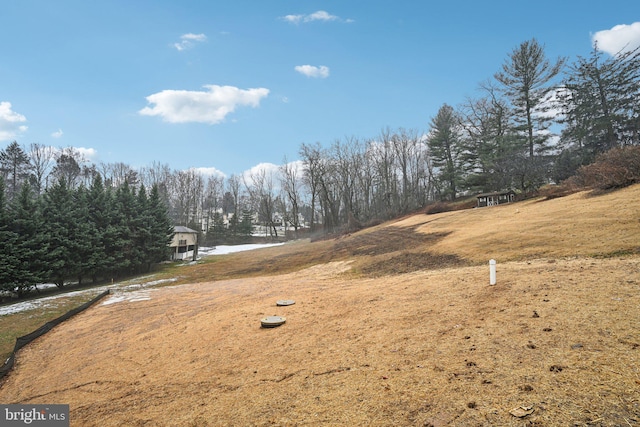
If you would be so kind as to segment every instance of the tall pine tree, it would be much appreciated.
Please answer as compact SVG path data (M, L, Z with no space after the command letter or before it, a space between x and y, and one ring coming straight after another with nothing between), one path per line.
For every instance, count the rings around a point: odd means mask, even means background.
M542 153L547 149L548 130L553 119L548 113L551 106L548 101L549 95L554 88L553 80L560 72L565 62L565 58L559 58L553 64L546 58L543 47L534 38L521 44L510 53L508 58L502 66L502 70L494 75L495 79L503 85L504 93L511 102L513 106L518 131L522 133L529 152L529 157L533 158L538 153Z
M451 106L444 104L439 110L437 114L431 121L430 128L430 132L427 139L427 143L430 150L433 161L433 166L438 169L437 177L440 184L440 196L442 200L448 199L452 200L456 198L458 191L458 186L462 179L462 172L460 155L462 146L460 138L459 123L456 113Z
M46 258L50 273L49 280L56 284L59 288L63 288L65 281L75 278L81 267L77 254L79 249L76 234L79 220L76 214L76 202L72 191L64 179L60 179L46 191L43 197L43 210L44 224L43 231L49 250Z
M15 291L16 279L19 275L20 271L17 263L16 250L16 246L18 242L18 237L11 227L10 214L8 205L6 201L4 180L0 175L0 240L3 244L3 250L0 251L0 291L11 294Z
M108 241L111 216L111 193L105 189L102 178L98 173L93 180L87 196L88 198L88 215L91 226L89 234L89 239L91 240L92 250L86 262L91 267L87 273L95 283L99 278L111 278L111 271L114 263L112 251L107 250L110 246Z
M136 255L137 249L135 248L136 236L135 224L134 220L136 215L136 199L126 180L115 192L113 215L111 225L112 231L113 245L114 269L118 275L123 274L130 274L136 266Z
M136 240L135 244L136 252L136 256L138 267L144 266L147 273L151 268L150 254L148 253L148 249L151 244L152 238L152 225L153 219L150 212L149 203L144 185L141 185L137 195L137 214L135 219L136 229Z
M11 202L11 227L17 238L15 244L12 248L18 269L14 282L16 290L19 296L27 293L39 284L43 283L48 278L48 266L46 261L49 248L42 231L44 224L39 206L39 201L35 196L29 184L25 184L21 187L20 194Z
M170 255L170 249L169 244L171 243L174 233L174 229L170 219L167 206L161 198L157 185L154 185L151 190L147 205L147 215L150 221L150 239L145 251L148 257L147 264L149 269L152 264L167 260Z
M4 149L0 151L0 172L6 181L6 196L9 201L18 195L21 185L27 181L30 171L30 162L28 156L15 140Z
M640 143L639 135L640 127L640 47L611 57L606 57L596 46L588 58L578 57L576 61L568 67L568 71L563 83L564 90L560 92L559 101L564 114L565 129L562 134L562 141L566 147L576 150L581 158L581 163L591 163L596 155L620 146Z

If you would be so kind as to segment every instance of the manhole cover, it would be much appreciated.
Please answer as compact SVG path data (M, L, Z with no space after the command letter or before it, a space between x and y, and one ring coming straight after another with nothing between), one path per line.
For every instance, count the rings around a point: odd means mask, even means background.
M287 306L295 304L295 301L293 300L279 300L276 302L277 306Z
M285 317L277 316L269 316L262 319L261 318L261 323L262 327L267 328L271 328L279 326L285 323L286 322L286 318Z

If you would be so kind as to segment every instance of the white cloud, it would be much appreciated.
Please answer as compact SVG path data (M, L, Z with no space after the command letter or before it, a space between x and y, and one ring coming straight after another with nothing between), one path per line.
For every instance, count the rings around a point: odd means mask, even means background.
M96 149L92 148L79 147L75 147L75 150L80 153L83 157L85 159L89 161L93 161L98 158L98 153Z
M264 176L272 179L274 184L279 173L279 166L272 163L264 162L258 164L247 170L242 173L242 176L245 182L250 183L252 182L252 177L260 177L264 172Z
M327 78L330 72L329 68L325 66L318 66L320 67L309 65L295 66L295 71L307 76L307 77L322 78Z
M179 51L182 51L193 47L195 43L199 43L203 42L207 40L206 34L198 34L188 33L181 36L179 42L173 44L173 47Z
M58 129L58 130L52 133L51 136L52 137L56 139L58 139L62 137L63 135L63 131L60 129Z
M299 179L303 177L305 169L305 165L304 161L300 160L295 160L290 162L286 164L292 169L293 169L295 174L298 178Z
M73 157L81 164L88 162L95 162L98 158L98 154L97 150L93 148L77 147L70 146L64 147L60 147L48 146L47 149L51 150L55 157L56 157L62 154L65 154Z
M339 19L337 16L329 14L329 13L325 11L320 10L318 11L313 13L309 15L304 19L309 22L318 20L321 21L333 21Z
M148 106L139 111L140 115L159 116L166 122L175 123L186 123L193 122L215 124L222 122L228 114L234 111L239 106L245 106L258 107L261 99L269 95L269 90L265 88L253 88L245 90L230 86L204 85L205 91L166 90L150 95L145 99L153 106Z
M4 101L0 103L0 141L5 141L14 139L19 134L26 131L29 128L21 123L28 121L24 115L17 113L12 110L12 103Z
M612 55L631 50L640 46L640 22L635 22L629 25L617 25L609 30L604 30L596 32L592 37L592 42L597 45L599 49Z
M226 178L226 174L214 167L198 167L196 168L192 168L194 171L206 177L211 177L215 176L223 178Z
M325 22L336 21L348 23L355 22L351 19L343 19L335 15L332 15L325 11L320 10L310 14L287 15L280 18L283 20L295 24L306 23L316 21L321 21Z

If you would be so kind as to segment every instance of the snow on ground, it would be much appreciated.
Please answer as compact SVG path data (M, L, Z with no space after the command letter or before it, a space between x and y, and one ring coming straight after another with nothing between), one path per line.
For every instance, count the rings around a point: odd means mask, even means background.
M86 295L87 301L108 289L112 292L102 303L103 305L127 301L133 302L151 299L149 294L150 288L165 283L177 281L176 278L150 281L146 281L154 276L144 276L133 280L85 289L20 302L0 307L0 316L18 313L20 312L50 308L54 308L66 298L75 297L81 295Z
M202 247L198 249L198 255L221 255L238 252L251 250L283 245L285 243L274 243L272 244L254 244L232 245L220 245L213 248L206 247Z
M177 278L171 278L140 283L136 283L114 287L111 287L111 292L107 299L102 302L101 305L108 305L121 302L133 302L151 300L150 294L154 286L165 283L175 282Z
M73 297L86 294L88 300L108 289L112 292L101 304L106 305L123 302L132 302L150 300L152 288L163 283L174 282L177 278L157 280L148 280L155 276L149 275L122 282L69 292L51 296L24 301L0 307L0 316L12 314L21 312L55 307L65 298ZM202 247L198 249L201 256L220 255L282 245L283 243L274 244L254 244L219 246L214 248ZM40 290L56 286L53 284L37 285Z
M84 290L80 290L57 295L20 302L0 307L0 316L33 310L48 308L55 308L62 299L78 296L83 294L87 294L87 299L90 299L107 289L106 285L105 287L98 287Z
M151 300L150 293L157 289L147 289L143 290L129 292L120 292L116 294L110 294L108 298L100 305L108 305L121 302L135 302L142 301Z

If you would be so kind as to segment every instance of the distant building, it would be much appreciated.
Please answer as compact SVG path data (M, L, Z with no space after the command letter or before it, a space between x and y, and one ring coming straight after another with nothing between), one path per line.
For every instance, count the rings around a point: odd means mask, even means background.
M189 228L182 226L174 226L174 235L170 246L172 250L171 260L182 260L189 259L196 260L198 251L198 232Z
M509 191L486 193L477 195L477 207L482 207L491 206L514 202L516 196L514 191L508 190Z

